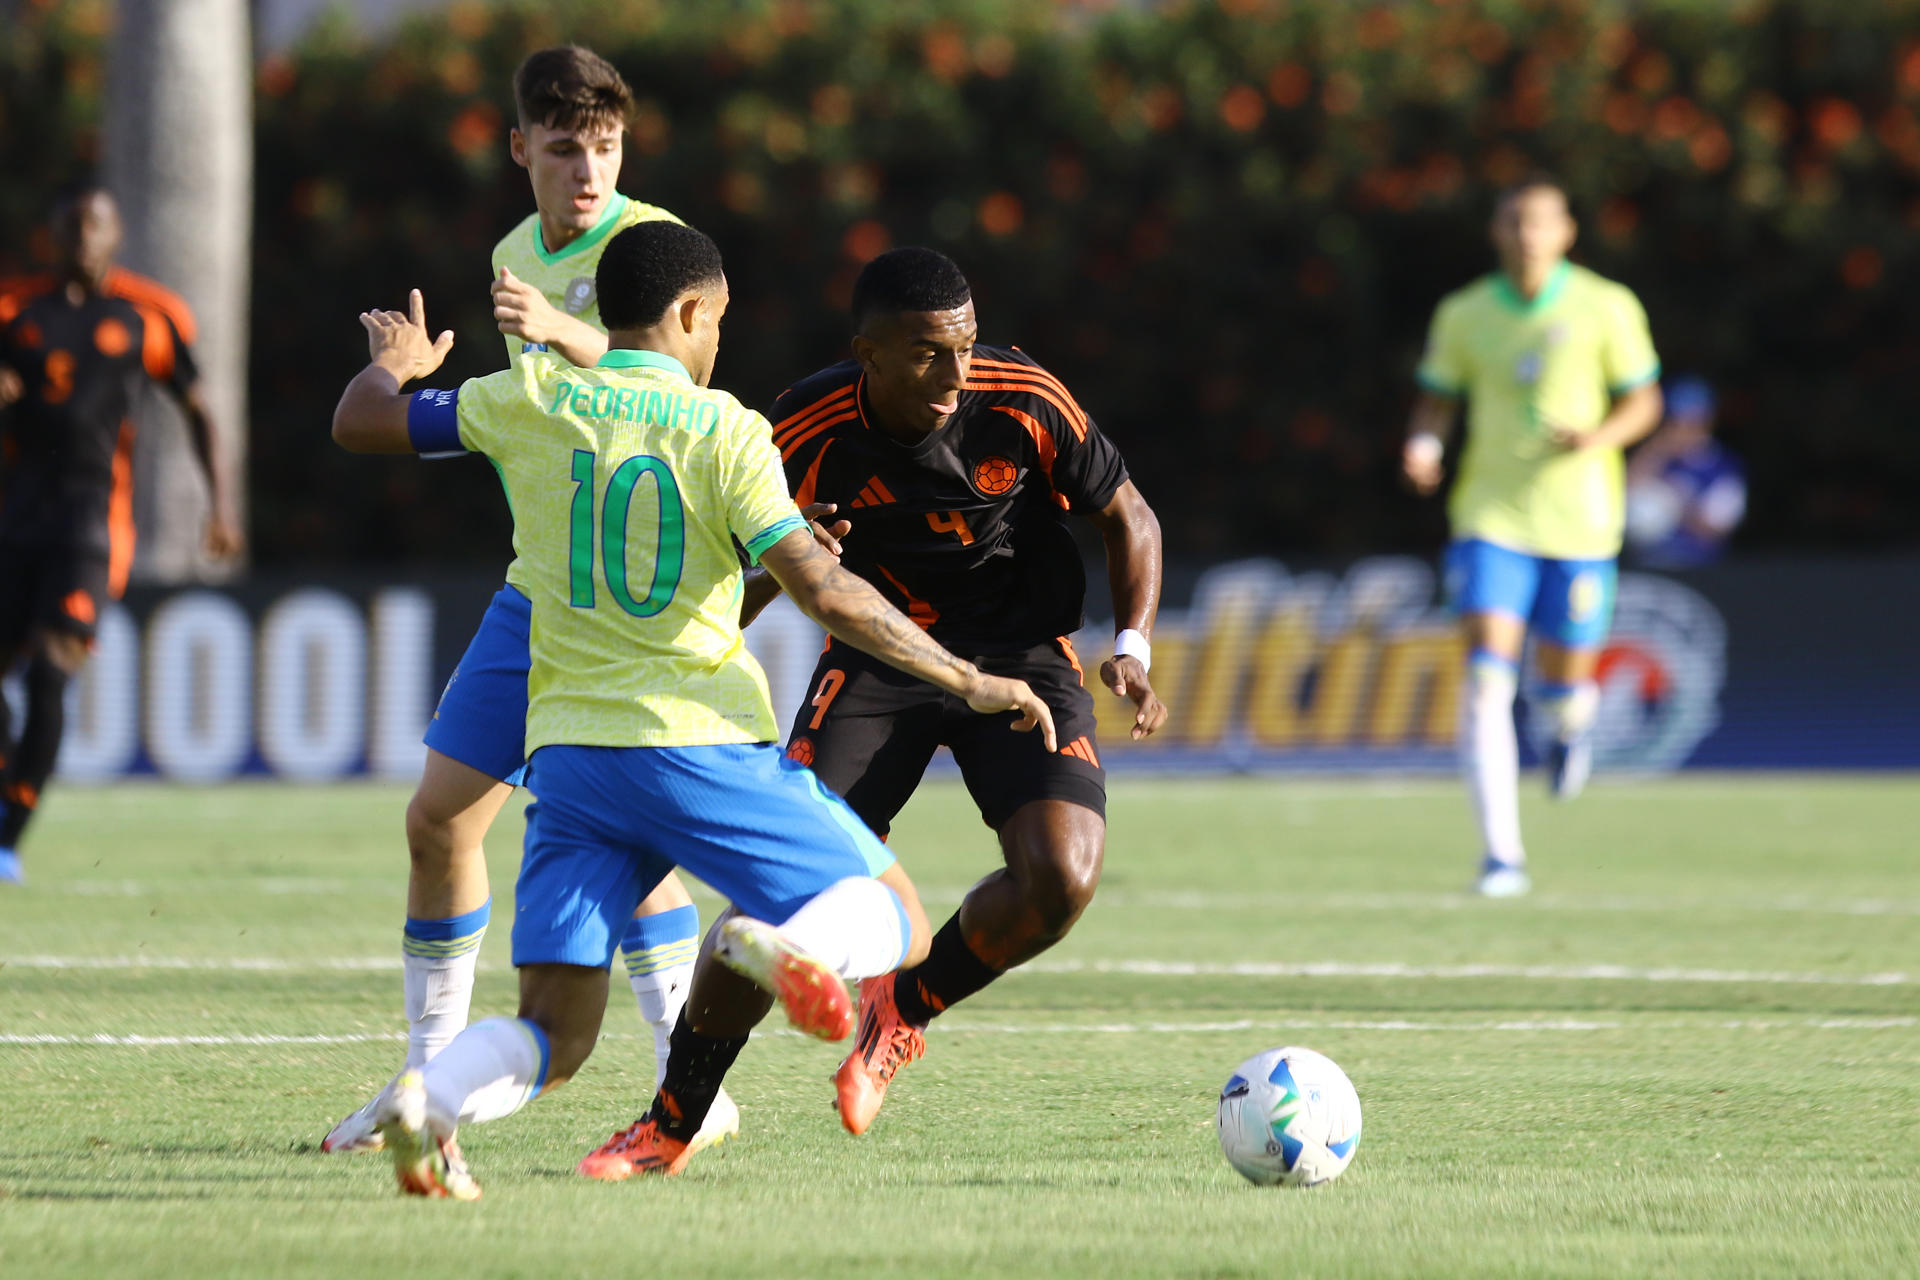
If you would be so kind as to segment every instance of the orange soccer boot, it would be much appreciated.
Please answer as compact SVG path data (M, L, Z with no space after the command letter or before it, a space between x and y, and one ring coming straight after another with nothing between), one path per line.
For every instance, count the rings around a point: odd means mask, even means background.
M715 954L718 959L778 998L792 1024L803 1032L830 1041L844 1040L853 1032L855 1020L852 999L841 976L823 962L793 944L779 929L762 921L742 916L728 920L721 928Z
M649 1115L614 1135L600 1147L583 1158L577 1168L582 1175L599 1180L618 1181L637 1175L653 1174L676 1176L683 1171L697 1150L692 1145L670 1137L661 1132L658 1122Z
M925 1050L923 1029L902 1020L895 999L896 973L862 983L859 1033L855 1048L835 1073L837 1105L844 1127L855 1136L866 1132L883 1104L889 1084L900 1067L921 1057Z

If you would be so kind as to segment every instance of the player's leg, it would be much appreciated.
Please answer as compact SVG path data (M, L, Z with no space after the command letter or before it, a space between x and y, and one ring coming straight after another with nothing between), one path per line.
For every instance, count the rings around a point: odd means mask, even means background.
M923 1052L922 1029L939 1013L984 988L1009 969L1041 953L1064 937L1095 895L1105 853L1105 784L1099 761L1092 704L1071 649L1064 640L1004 661L983 663L992 673L1025 678L1053 711L1061 751L1049 754L1036 738L1011 732L1011 716L979 716L958 705L951 709L947 740L986 822L999 836L1004 865L975 884L953 916L935 933L926 960L863 987L859 1041L836 1075L836 1092L844 1126L857 1135L870 1125L896 1072Z
M505 586L496 593L444 691L425 735L426 763L404 817L409 854L407 910L402 939L403 986L409 1043L403 1070L424 1065L467 1024L479 951L491 918L490 891L483 839L524 772L524 733L531 604L517 590ZM374 1120L384 1089L333 1127L321 1144L325 1152L377 1150L382 1140Z
M26 704L20 734L8 755L4 781L0 783L0 880L17 882L24 877L18 848L39 804L57 760L65 726L65 698L68 685L88 660L100 612L109 600L109 571L106 559L54 550L46 552L33 576L25 666L22 673Z
M1550 736L1545 753L1550 794L1560 799L1572 799L1581 792L1591 772L1592 732L1599 711L1599 689L1595 679L1600 651L1609 628L1617 585L1617 567L1612 560L1555 560L1543 562L1540 587L1532 620L1537 639L1536 658L1540 680L1532 699L1547 724Z
M403 1072L378 1106L378 1119L393 1153L402 1189L419 1194L462 1194L471 1177L437 1191L458 1153L449 1147L459 1125L502 1118L571 1077L593 1050L606 1004L609 965L636 907L667 866L623 841L629 817L609 811L605 795L630 793L630 787L606 791L596 758L624 754L558 746L541 752L539 799L530 806L517 892L512 955L521 975L521 1004L515 1019L486 1019L467 1028L425 1066Z
M391 1150L400 1187L409 1194L472 1200L480 1194L455 1141L459 1126L501 1119L569 1080L592 1052L606 1005L609 979L607 965L535 964L521 969L521 1002L516 1018L489 1018L466 1028L426 1066L404 1071L379 1102L378 1117L383 1138Z
M914 930L906 903L883 876L895 865L891 854L843 802L823 789L815 776L770 746L657 749L643 759L656 854L682 865L731 899L735 908L715 927L712 951L695 977L695 992L674 1034L668 1073L647 1114L582 1161L582 1173L614 1181L640 1172L678 1173L692 1153L687 1146L751 1029L776 999L797 1027L824 1038L841 1039L852 1029L853 1011L844 981L890 972L906 955Z
M1530 556L1478 540L1455 542L1447 552L1446 579L1451 605L1459 616L1468 656L1460 712L1458 749L1462 774L1480 832L1483 856L1476 889L1487 896L1513 896L1527 892L1526 858L1520 830L1518 791L1518 742L1513 719L1526 627L1538 588L1538 561Z

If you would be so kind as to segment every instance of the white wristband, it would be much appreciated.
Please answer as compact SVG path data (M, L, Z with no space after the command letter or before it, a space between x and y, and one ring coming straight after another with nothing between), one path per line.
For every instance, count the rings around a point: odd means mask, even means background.
M1436 435L1429 432L1422 432L1409 437L1406 446L1408 456L1424 464L1437 464L1444 456L1444 442Z
M1117 634L1114 646L1114 657L1130 656L1137 659L1145 670L1151 671L1151 645L1145 635L1136 629L1127 628Z

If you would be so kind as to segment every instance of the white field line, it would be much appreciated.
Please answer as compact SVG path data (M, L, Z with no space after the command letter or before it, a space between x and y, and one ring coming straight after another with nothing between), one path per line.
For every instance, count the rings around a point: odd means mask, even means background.
M1521 903L1490 904L1470 893L1248 893L1196 890L1140 892L1111 887L1098 893L1097 902L1104 907L1178 911L1226 911L1237 910L1412 911L1520 910L1663 914L1740 913L1920 917L1920 900L1895 898L1823 898L1812 896L1679 898L1666 896L1534 894ZM172 881L97 879L54 881L36 887L39 891L70 896L136 898L205 893L254 893L266 896L360 896L379 901L397 900L402 888L398 879L295 877L193 877ZM938 905L955 905L966 895L967 886L922 887L922 901Z
M1325 978L1467 979L1496 978L1549 981L1631 981L1655 983L1681 982L1780 985L1895 986L1920 985L1920 974L1897 972L1854 974L1603 965L1528 965L1494 964L1414 965L1396 962L1360 963L1338 962L1249 962L1225 963L1143 960L1085 961L1039 961L1013 971L1053 974L1093 973L1151 977L1214 976Z
M1526 965L1486 963L1419 965L1396 962L1219 962L1139 960L1039 960L1013 970L1013 974L1059 975L1112 974L1142 977L1379 978L1421 980L1511 979L1541 981L1584 981L1883 987L1920 985L1920 974L1899 971L1859 974L1612 965ZM402 969L400 957L242 957L68 956L44 954L0 957L0 968L62 970L158 969L175 971L297 973L318 972L388 972Z
M1664 1019L1653 1020L1521 1019L1469 1022L1343 1019L1244 1019L1205 1022L1029 1023L973 1023L943 1018L933 1029L943 1033L998 1035L1185 1035L1255 1031L1291 1034L1303 1031L1341 1031L1435 1033L1574 1033L1616 1030L1880 1030L1920 1027L1920 1016L1781 1019ZM174 1035L56 1034L0 1033L0 1047L117 1047L121 1048L331 1046L406 1042L403 1033ZM651 1041L651 1037L627 1033L605 1033L602 1041ZM798 1038L801 1033L781 1027L770 1034Z

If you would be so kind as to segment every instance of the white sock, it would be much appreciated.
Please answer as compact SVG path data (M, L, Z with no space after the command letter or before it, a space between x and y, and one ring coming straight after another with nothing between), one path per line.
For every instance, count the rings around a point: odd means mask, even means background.
M694 970L692 961L644 973L629 972L629 982L638 1003L641 1015L652 1031L656 1053L656 1089L664 1079L669 1058L671 1034L687 998Z
M887 884L869 877L848 877L816 895L779 926L791 940L850 980L891 973L905 956L911 930L900 898Z
M535 1024L519 1018L491 1018L475 1024L461 1033L423 1069L430 1118L437 1133L450 1133L461 1124L485 1122L510 1115L536 1096L545 1082L549 1058L547 1037Z
M689 991L701 939L698 909L690 903L682 907L632 919L620 944L630 983L642 1017L652 1032L656 1053L656 1088L664 1077L669 1055L670 1038Z
M1571 742L1585 733L1595 720L1599 707L1600 692L1597 683L1589 680L1572 684L1543 684L1534 691L1533 700L1548 721L1557 740L1564 743Z
M405 1007L409 1025L408 1068L422 1066L447 1046L463 1029L468 1021L478 955L490 916L490 900L475 911L447 919L407 919L403 935L403 980Z
M1517 682L1513 665L1491 654L1476 652L1470 660L1462 705L1459 748L1462 770L1479 824L1486 856L1516 866L1525 863L1518 813L1518 753L1513 711Z

